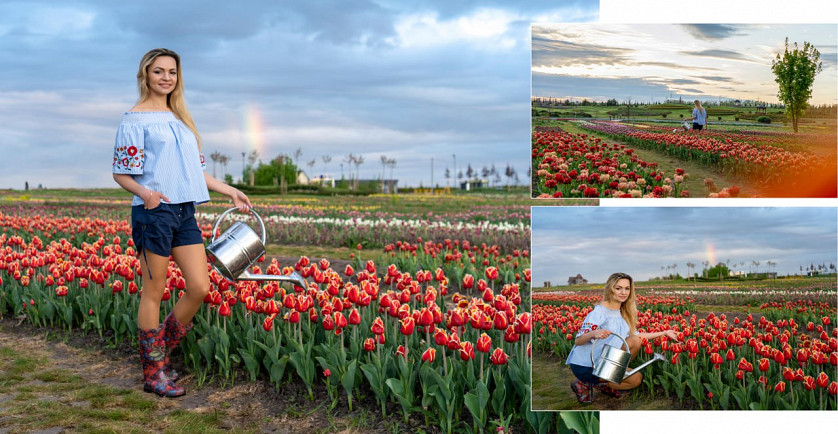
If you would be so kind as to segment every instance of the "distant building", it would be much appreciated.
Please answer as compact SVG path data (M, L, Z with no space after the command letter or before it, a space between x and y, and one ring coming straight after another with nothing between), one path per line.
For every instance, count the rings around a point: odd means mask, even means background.
M570 277L568 280L568 285L583 285L588 283L588 281L587 280L583 278L581 274L576 274L578 275L574 277Z
M335 186L335 179L324 175L320 175L320 176L309 179L308 184L314 184L334 188Z
M296 184L309 184L310 180L307 174L301 170L298 169L296 173Z
M473 189L488 187L489 185L489 179L472 179L470 180L462 181L460 184L460 189L462 190L469 191Z
M547 288L551 287L552 286L550 281L545 281L544 283L544 287Z

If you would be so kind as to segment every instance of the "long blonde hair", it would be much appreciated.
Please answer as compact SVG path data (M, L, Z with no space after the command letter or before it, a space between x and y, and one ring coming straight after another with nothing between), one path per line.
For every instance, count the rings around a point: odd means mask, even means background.
M180 56L172 50L161 48L156 48L148 52L142 57L137 75L137 79L139 94L139 99L138 104L146 101L150 97L150 92L148 86L148 70L153 63L158 57L165 56L173 58L176 62L177 74L177 78L174 90L167 95L167 107L172 110L173 114L189 128L194 134L196 138L199 151L202 149L201 139L193 120L186 106L184 95Z
M695 106L703 113L704 113L706 117L706 111L701 104L700 100L697 100L697 98L694 102Z
M637 311L635 289L633 279L630 275L623 273L613 273L608 279L604 287L604 300L610 302L614 301L613 296L613 288L620 279L627 279L630 283L630 293L625 302L621 303L620 309L621 315L629 326L631 334L636 331L637 315Z

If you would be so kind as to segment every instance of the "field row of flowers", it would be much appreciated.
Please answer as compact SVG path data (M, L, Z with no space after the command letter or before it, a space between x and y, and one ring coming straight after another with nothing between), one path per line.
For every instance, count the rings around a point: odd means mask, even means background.
M725 409L838 409L836 374L838 363L838 329L834 328L835 307L815 305L813 310L826 314L811 322L812 307L807 302L778 305L775 320L763 315L757 318L750 314L732 318L711 313L702 319L688 310L672 309L669 299L662 299L660 303L646 302L638 315L638 328L642 331L676 330L679 341L671 341L665 337L643 342L643 349L637 359L648 359L654 351L663 354L670 362L654 364L646 369L639 393L660 394L676 399L687 408L694 405L700 408ZM534 297L532 317L536 336L535 350L553 354L564 359L572 348L575 335L592 306L580 307L573 298L562 304L544 304ZM796 312L805 305L806 311Z
M397 240L416 242L420 240L441 242L447 239L469 240L474 243L500 246L505 251L528 248L531 230L529 226L529 211L524 214L510 210L509 220L493 222L473 214L469 220L448 219L434 215L415 215L410 219L392 218L382 219L297 216L280 212L274 215L269 206L266 212L259 208L260 216L265 220L268 242L286 245L310 245L343 247L382 247ZM21 218L41 216L61 216L59 220L72 218L64 215L65 206L47 204L31 206L0 204L0 213ZM127 219L128 209L125 205L113 204L109 207L81 205L74 212L76 218L88 217L93 220L103 221ZM215 206L201 206L196 216L204 231L210 232L222 208ZM233 219L253 219L247 215L232 214ZM42 230L50 232L55 229L41 226Z
M514 425L540 432L558 429L555 414L531 412L529 381L532 319L528 312L529 260L527 251L465 241L392 242L384 248L392 262L378 263L357 258L342 270L334 270L328 260L313 261L303 255L293 267L280 267L275 260L254 266L253 273L288 274L295 270L308 279L308 287L283 287L273 283L240 282L232 284L212 270L211 289L195 319L195 327L182 344L186 364L202 382L209 378L231 378L237 370L254 379L264 379L280 386L290 381L302 383L312 398L314 384L324 384L334 406L343 401L351 407L361 399L380 408L382 415L399 411L405 420L423 418L426 425L439 426L446 432L468 430L479 431ZM24 317L36 325L91 330L117 343L137 336L135 312L139 301L140 270L127 222L120 220L61 218L42 216L21 217L0 213L0 313ZM168 269L163 316L183 294L186 282L173 262Z
M770 184L781 184L794 181L803 173L835 172L835 163L824 155L802 150L791 151L780 146L766 144L766 138L743 140L742 134L715 132L708 134L697 134L693 132L652 130L648 128L636 128L628 124L600 121L580 123L583 128L627 143L628 145L667 153L685 161L695 161L723 172L741 176L755 182ZM834 174L831 181L834 185Z
M563 131L558 128L537 128L532 137L532 159L537 181L532 185L537 186L539 197L689 197L690 193L682 188L682 183L688 175L681 169L670 175L658 169L656 162L646 162L639 158L632 149L624 145L606 143L596 137L583 134L574 134Z

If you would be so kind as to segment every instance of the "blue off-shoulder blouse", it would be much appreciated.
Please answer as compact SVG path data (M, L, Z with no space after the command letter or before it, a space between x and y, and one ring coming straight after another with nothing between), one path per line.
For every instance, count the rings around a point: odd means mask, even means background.
M203 203L209 201L209 194L203 172L206 168L204 157L198 148L196 137L190 129L170 111L157 111L155 112L126 112L118 128L114 147L113 174L131 174L140 185L151 190L160 192L174 204L188 202ZM144 205L143 199L135 195L131 205Z

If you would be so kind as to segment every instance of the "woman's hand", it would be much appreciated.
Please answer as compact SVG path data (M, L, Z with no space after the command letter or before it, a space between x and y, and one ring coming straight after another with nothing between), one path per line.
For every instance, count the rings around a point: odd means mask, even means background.
M592 332L592 337L596 339L603 339L609 337L612 332L606 329L599 329Z
M674 341L679 342L678 335L674 330L667 330L663 332L665 336Z
M145 209L154 209L158 207L161 201L170 202L168 198L161 193L153 190L148 190L147 194L143 196L144 204Z
M230 195L235 207L244 212L250 210L252 206L248 197L244 193L234 187Z

